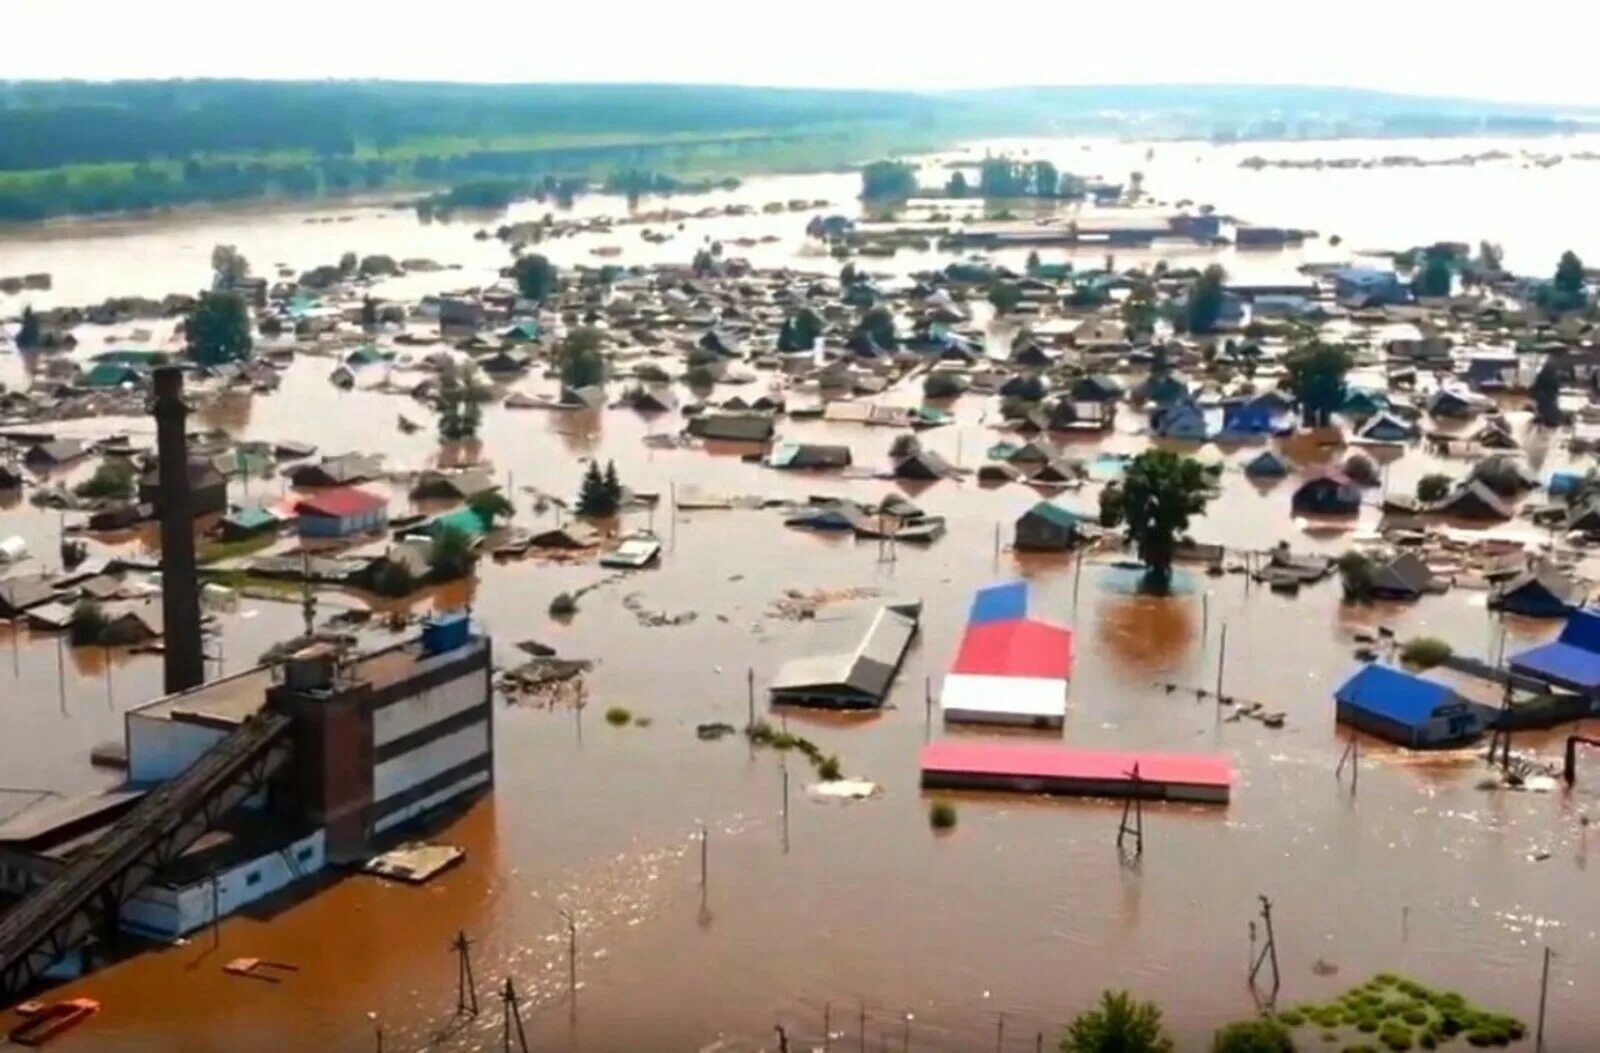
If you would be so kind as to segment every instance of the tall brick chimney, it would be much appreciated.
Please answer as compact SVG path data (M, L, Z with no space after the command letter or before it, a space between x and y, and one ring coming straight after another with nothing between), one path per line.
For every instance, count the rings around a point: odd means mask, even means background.
M154 371L154 414L157 424L158 454L158 478L161 494L161 534L165 691L170 694L198 686L204 679L198 586L186 438L187 409L182 398L182 371L176 366L165 366Z

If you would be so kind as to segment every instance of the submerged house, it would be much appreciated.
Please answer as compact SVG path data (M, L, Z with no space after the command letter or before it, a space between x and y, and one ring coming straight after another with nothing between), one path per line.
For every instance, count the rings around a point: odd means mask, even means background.
M767 458L767 466L779 469L794 470L817 470L846 468L852 464L851 448L846 445L803 443L780 441L773 448Z
M1562 617L1581 607L1587 599L1588 590L1586 584L1550 564L1533 567L1496 587L1489 600L1489 608L1531 617Z
M1448 495L1431 506L1429 510L1436 513L1474 521L1504 521L1512 518L1512 509L1481 480L1473 479L1460 485Z
M1370 417L1358 430L1357 436L1361 441L1388 443L1402 443L1416 438L1417 430L1415 426L1400 419L1387 411L1380 411Z
M351 486L330 489L299 501L297 506L299 534L303 537L322 538L343 538L381 529L387 524L387 499Z
M1592 696L1600 694L1600 609L1579 609L1572 612L1557 639L1510 656L1508 664L1512 672L1533 678L1559 688Z
M1335 296L1342 306L1359 308L1374 306L1399 305L1410 301L1412 294L1396 271L1367 267L1346 267L1334 272Z
M1261 480L1283 478L1289 474L1290 467L1283 457L1271 450L1264 450L1248 460L1242 467L1246 476Z
M699 416L689 420L687 430L690 435L710 441L765 443L771 439L775 431L774 417L766 414L734 413L718 413Z
M1082 539L1081 518L1074 513L1050 501L1039 501L1016 521L1014 529L1014 548L1019 551L1064 551L1072 548Z
M918 601L882 606L866 618L825 625L819 625L819 630L830 635L842 631L857 640L850 649L789 660L780 668L768 688L773 703L849 709L867 709L881 706L897 674L917 629L922 604Z
M1371 589L1374 595L1382 598L1401 599L1416 599L1427 593L1443 591L1445 583L1438 580L1421 557L1411 552L1404 552L1376 568L1373 574Z
M894 463L892 475L898 479L917 481L934 481L946 478L952 478L960 473L941 455L932 451L920 450Z
M190 510L195 517L222 513L227 510L227 480L208 460L192 458L187 463ZM152 467L141 476L138 488L138 503L150 505L157 516L163 509L163 493L157 468Z
M1411 749L1437 748L1468 743L1481 736L1489 726L1493 710L1463 698L1448 686L1389 666L1374 664L1363 667L1335 691L1337 721Z
M1152 414L1152 429L1162 438L1183 442L1205 442L1209 435L1204 412L1192 399L1184 398Z
M1357 515L1360 509L1361 495L1359 487L1346 476L1336 471L1327 471L1302 483L1291 497L1291 507L1295 513L1331 516L1346 516Z

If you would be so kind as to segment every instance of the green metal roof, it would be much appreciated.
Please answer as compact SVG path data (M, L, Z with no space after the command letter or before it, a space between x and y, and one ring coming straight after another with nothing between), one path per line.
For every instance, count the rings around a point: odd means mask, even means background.
M1067 509L1048 501L1040 501L1031 508L1028 514L1040 517L1057 526L1068 528L1077 526L1081 518Z

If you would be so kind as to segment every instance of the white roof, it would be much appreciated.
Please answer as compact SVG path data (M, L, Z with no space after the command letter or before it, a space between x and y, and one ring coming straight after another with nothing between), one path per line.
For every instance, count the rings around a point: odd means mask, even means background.
M944 681L940 703L946 719L957 722L974 722L1061 725L1066 709L1067 681L1061 679L958 674L949 674Z

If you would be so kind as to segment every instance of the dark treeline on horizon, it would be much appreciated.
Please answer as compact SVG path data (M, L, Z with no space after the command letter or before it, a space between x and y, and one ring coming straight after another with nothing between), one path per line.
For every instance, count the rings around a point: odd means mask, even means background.
M284 82L198 80L106 82L0 82L0 220L34 220L56 215L144 210L199 202L234 202L264 197L307 198L405 187L433 187L479 179L531 179L551 174L611 180L610 173L632 169L715 178L802 161L831 164L892 149L988 135L1076 132L1174 137L1251 138L1369 135L1537 134L1581 127L1554 109L1411 97L1348 89L1244 86L1043 87L931 93L680 85L491 85L360 81ZM808 155L805 144L830 135L829 154Z

